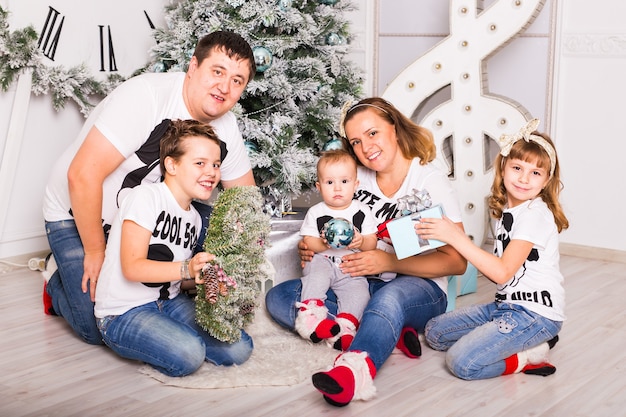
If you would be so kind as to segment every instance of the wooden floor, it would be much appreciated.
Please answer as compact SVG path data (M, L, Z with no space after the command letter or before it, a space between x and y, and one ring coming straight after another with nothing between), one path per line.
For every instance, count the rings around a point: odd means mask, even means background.
M61 318L43 315L41 299L42 281L39 273L21 269L0 275L0 417L25 416L317 416L514 416L626 416L626 315L624 307L626 292L626 265L563 256L562 270L566 278L568 320L561 333L560 341L552 352L551 360L557 367L557 373L546 378L520 374L483 381L464 382L450 375L444 367L443 354L425 347L423 356L415 361L396 354L381 369L375 381L378 391L377 398L368 402L354 402L347 407L337 408L327 405L308 381L297 386L208 390L194 390L166 386L137 371L141 365L118 358L106 348L89 346L72 335ZM458 305L492 300L494 288L485 278L479 278L479 292L458 298Z

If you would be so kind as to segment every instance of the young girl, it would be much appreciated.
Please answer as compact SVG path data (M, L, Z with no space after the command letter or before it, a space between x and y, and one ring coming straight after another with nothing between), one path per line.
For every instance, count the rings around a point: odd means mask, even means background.
M441 240L454 247L470 262L488 278L498 284L494 303L471 306L435 317L426 324L425 334L428 344L436 350L447 351L446 363L451 372L458 377L467 380L482 379L519 372L546 376L555 372L556 368L547 362L547 352L558 339L557 335L565 318L563 278L559 270L558 234L569 226L558 199L562 187L557 156L553 143L547 135L536 132L539 121L534 118L515 135L503 135L499 141L501 151L494 163L495 176L489 203L492 216L498 219L494 255L476 247L464 232L447 219L424 219L414 227L423 238Z
M145 362L168 376L185 376L197 370L205 360L218 365L242 364L252 353L252 339L242 330L241 341L231 344L219 341L200 328L195 322L195 302L180 291L181 280L194 279L200 284L200 270L216 256L202 251L191 257L202 225L201 217L191 203L192 199L207 200L220 181L220 168L223 157L220 141L210 126L191 120L171 121L160 143L160 161L164 182L136 186L123 200L111 226L105 259L96 290L94 314L104 342L121 357Z

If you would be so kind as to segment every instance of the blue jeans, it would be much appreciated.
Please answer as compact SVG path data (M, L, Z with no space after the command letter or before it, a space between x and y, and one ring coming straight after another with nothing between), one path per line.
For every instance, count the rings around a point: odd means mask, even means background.
M87 343L97 345L103 344L102 338L96 324L94 313L94 304L91 300L89 292L83 293L81 287L83 273L84 251L78 231L73 220L63 220L54 222L46 222L45 225L49 244L57 265L58 269L51 277L46 287L47 292L52 299L52 303L55 313L64 318L76 333Z
M81 339L90 344L99 345L104 344L93 314L94 304L91 300L89 292L83 294L81 286L84 269L84 249L74 220L70 219L45 223L48 241L58 267L57 271L52 275L46 289L52 300L52 304L56 314L64 318ZM194 200L193 205L200 214L202 219L202 228L194 253L202 251L212 207Z
M253 349L252 338L242 330L242 338L236 343L226 343L212 337L195 323L195 302L189 297L181 293L173 299L151 302L134 308L119 316L108 316L97 320L99 329L106 344L121 357L144 362L168 376L179 377L191 374L199 368L205 360L217 365L243 364L250 356Z
M447 298L444 292L432 280L409 276L398 276L387 283L376 279L369 279L369 286L371 298L363 314L359 328L350 347L350 351L366 351L378 370L391 354L397 343L403 327L411 327L422 333L428 320L446 310ZM300 278L281 283L269 290L266 296L266 308L273 319L280 325L293 331L297 312L295 305L296 301L300 301L302 285ZM325 303L331 315L337 314L337 300L335 294L329 289Z
M428 344L435 350L446 351L446 363L451 372L459 378L469 380L490 378L502 375L505 370L505 359L515 354L546 342L555 337L562 327L562 322L550 320L515 304L495 303L475 305L452 311L434 318L427 323L425 333Z

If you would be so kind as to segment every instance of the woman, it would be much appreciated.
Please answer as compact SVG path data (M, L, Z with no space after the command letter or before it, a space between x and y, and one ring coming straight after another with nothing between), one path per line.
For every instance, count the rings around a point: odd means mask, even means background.
M415 124L392 105L382 98L368 98L346 108L340 126L344 134L344 146L354 154L360 163L358 177L360 183L354 198L370 206L379 226L379 238L377 249L342 256L341 271L354 276L366 275L369 279L371 298L364 312L360 326L349 349L337 357L331 371L313 374L313 383L329 404L344 406L354 399L368 400L376 393L372 378L397 346L410 357L420 356L421 351L416 331L423 332L426 322L431 318L445 312L447 305L447 276L461 274L466 270L466 260L448 244L429 253L398 260L390 244L381 239L387 221L399 216L398 198L411 194L415 189L428 191L434 204L442 204L448 218L462 228L460 208L454 191L446 175L429 163L435 158L436 149L432 135L428 130ZM300 301L301 281L297 279L284 282L271 289L266 296L266 305L271 316L281 325L293 330L296 313L295 303ZM337 312L336 296L329 290L325 305L333 315ZM299 248L304 261L310 260L313 253L301 242Z

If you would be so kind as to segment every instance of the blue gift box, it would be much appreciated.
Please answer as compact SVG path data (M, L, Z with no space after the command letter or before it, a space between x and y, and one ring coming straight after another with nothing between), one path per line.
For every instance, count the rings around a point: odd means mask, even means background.
M442 218L443 210L439 204L421 211L390 221L387 225L388 230L397 258L402 259L445 245L445 243L438 240L432 239L428 240L419 238L414 228L415 223L422 218Z

